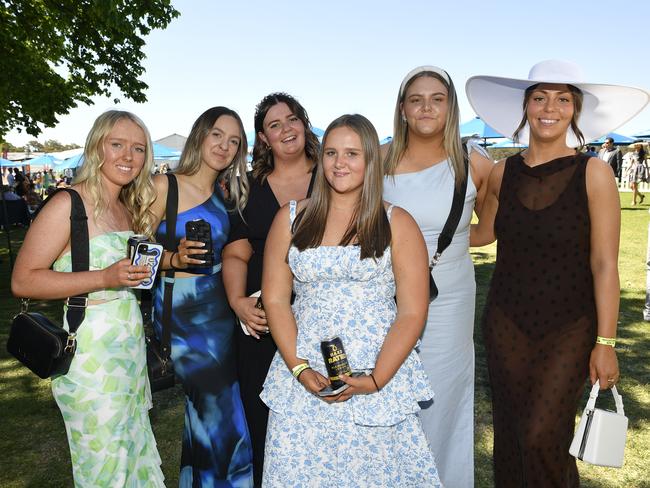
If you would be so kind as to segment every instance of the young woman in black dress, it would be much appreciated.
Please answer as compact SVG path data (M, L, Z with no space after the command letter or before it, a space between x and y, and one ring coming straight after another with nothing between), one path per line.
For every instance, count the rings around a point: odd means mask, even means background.
M241 393L252 443L255 486L261 486L268 409L259 396L271 362L277 349L270 335L263 309L255 307L257 299L249 296L261 290L263 254L268 232L277 211L290 200L299 200L308 196L313 180L313 169L318 156L319 142L312 130L307 112L297 100L285 93L273 93L263 98L256 108L254 123L256 135L253 151L253 172L249 175L250 189L247 204L241 213L235 211L231 215L231 230L228 243L223 250L223 275L228 301L242 324L236 331L237 363Z
M599 380L601 388L609 388L620 380L615 345L620 291L617 265L620 227L620 204L617 186L611 167L603 161L581 153L575 149L617 128L638 113L650 100L646 91L618 86L582 83L578 66L566 62L546 61L533 66L527 80L479 76L467 81L467 95L477 115L504 135L528 144L528 149L499 163L492 169L480 223L472 227L470 241L472 246L483 245L498 239L497 258L483 321L492 396L494 431L494 482L497 487L579 487L579 479L575 460L569 453L577 408L588 376L593 384Z

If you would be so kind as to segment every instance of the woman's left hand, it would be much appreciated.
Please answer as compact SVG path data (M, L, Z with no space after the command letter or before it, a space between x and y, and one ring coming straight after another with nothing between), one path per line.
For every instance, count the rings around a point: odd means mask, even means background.
M617 358L614 348L608 345L596 344L591 353L589 365L591 383L592 385L599 380L601 389L608 389L615 385L619 380L619 370Z
M351 386L341 393L335 400L337 402L341 402L346 401L354 395L363 395L375 393L378 391L370 375L354 376L342 375L339 377L341 381Z

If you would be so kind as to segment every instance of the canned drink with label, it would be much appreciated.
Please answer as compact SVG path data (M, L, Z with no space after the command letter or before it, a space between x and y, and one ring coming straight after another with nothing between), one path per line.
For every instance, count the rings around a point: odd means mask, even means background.
M332 389L337 389L345 384L338 377L345 374L349 375L352 373L341 339L338 337L333 337L331 338L327 338L321 341L321 351L324 358L327 371L331 384Z
M138 244L142 242L149 242L149 239L144 235L135 234L128 238L127 245L127 257L132 260L134 255Z

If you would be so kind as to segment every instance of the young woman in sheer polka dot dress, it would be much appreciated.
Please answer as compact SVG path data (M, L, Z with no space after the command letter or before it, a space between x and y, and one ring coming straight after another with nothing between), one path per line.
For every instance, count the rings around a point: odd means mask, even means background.
M608 389L620 379L615 349L607 343L616 336L619 299L619 280L617 266L620 225L620 205L615 179L610 167L599 159L582 154L574 149L626 122L647 103L648 93L637 89L634 106L620 108L621 113L607 114L608 102L628 88L581 83L577 66L567 62L547 61L534 66L527 81L483 76L470 78L467 84L468 96L476 112L489 125L528 144L528 149L499 163L492 170L480 223L471 227L471 245L484 245L498 237L497 260L483 320L493 406L495 487L578 487L579 479L575 460L568 452L574 429L575 414L588 377Z

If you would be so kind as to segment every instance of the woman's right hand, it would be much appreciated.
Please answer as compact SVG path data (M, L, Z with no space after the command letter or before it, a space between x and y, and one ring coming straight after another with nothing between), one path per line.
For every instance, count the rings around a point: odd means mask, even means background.
M116 262L102 271L104 275L104 288L109 288L132 287L136 286L145 280L151 277L151 268L148 266L140 266L132 265L128 257Z
M235 313L239 319L245 326L250 335L258 339L263 335L268 334L269 330L264 310L256 307L257 299L256 297L239 297L232 305Z
M298 380L305 388L308 391L313 394L318 396L318 392L330 384L328 380L322 374L310 368L305 370L299 375ZM335 396L327 397L318 397L331 404L339 395Z

